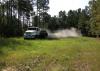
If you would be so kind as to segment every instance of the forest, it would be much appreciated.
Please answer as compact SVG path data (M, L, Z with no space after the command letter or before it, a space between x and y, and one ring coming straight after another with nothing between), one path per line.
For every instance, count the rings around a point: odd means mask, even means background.
M50 10L49 4L49 0L0 0L0 37L17 37L22 36L25 31L28 28L26 27L32 26L48 29L48 30L53 31L61 29L67 29L65 28L69 29L73 27L80 31L81 32L83 36L96 37L100 37L100 11L99 13L100 9L100 0L90 0L88 4L90 5L88 6L86 6L85 9L82 9L80 8L76 10L69 10L68 12L64 11L60 11L58 14L58 16L51 16L48 12L49 8Z

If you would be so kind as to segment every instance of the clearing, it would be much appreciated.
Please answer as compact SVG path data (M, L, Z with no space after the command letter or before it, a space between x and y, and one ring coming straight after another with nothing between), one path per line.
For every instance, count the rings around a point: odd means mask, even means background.
M100 71L100 41L99 39L84 37L81 37L77 38L69 38L59 39L47 40L49 39L41 40L25 40L22 38L3 38L1 39L0 37L0 71Z

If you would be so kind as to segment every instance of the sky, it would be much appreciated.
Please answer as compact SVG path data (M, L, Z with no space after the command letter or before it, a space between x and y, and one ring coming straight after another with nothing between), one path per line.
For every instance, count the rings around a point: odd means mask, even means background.
M64 9L67 13L69 10L75 10L79 8L80 8L84 9L86 5L87 7L89 0L49 0L50 2L49 7L50 5L50 9L48 13L52 15L52 16L57 15L58 15L59 11L62 11L60 10L64 11Z

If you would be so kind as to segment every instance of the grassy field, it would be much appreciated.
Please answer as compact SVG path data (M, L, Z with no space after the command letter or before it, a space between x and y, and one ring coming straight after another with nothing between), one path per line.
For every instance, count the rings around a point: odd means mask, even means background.
M6 39L2 38L2 40L0 37L0 71L100 71L100 41L99 39L83 37L78 37L80 38L69 38L59 39L47 40L49 39L41 40L25 40L22 38L10 38Z

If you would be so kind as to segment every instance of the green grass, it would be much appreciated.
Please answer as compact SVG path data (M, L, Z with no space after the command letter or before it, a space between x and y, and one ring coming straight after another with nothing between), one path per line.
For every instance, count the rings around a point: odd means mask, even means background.
M3 38L1 39L0 37L0 70L3 71L2 69L7 69L5 70L12 71L9 69L13 69L17 71L99 71L100 69L100 41L99 39L83 37L78 37L80 38L69 38L61 39L47 40L49 39L41 40L25 40L22 38Z

